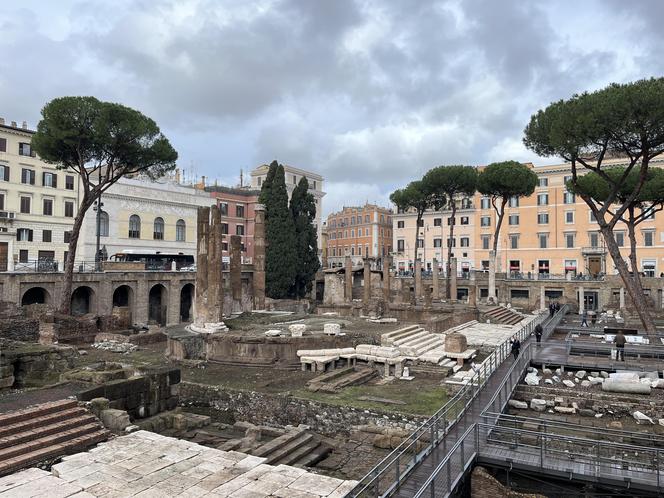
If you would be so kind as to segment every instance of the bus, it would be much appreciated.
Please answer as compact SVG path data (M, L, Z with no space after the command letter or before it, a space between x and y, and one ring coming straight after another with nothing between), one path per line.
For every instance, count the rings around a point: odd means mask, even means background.
M170 253L158 251L150 251L124 250L113 255L108 260L116 262L144 262L146 270L157 270L168 271L173 269L186 271L188 270L195 271L194 256L182 253ZM172 266L175 262L175 267Z

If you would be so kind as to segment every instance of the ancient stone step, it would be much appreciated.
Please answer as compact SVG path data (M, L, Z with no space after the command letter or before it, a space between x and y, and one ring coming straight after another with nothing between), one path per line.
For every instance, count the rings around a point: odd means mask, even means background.
M0 462L27 454L42 448L59 445L66 443L79 437L93 433L101 429L100 424L96 422L83 425L75 428L62 431L57 433L35 438L23 443L0 449Z
M261 446L252 452L253 456L266 457L270 454L289 444L289 443L298 438L303 431L301 430L295 430L276 438L266 444Z
M304 458L309 454L317 449L321 444L318 440L312 437L312 438L308 443L303 445L299 448L293 451L280 460L278 464L288 465L292 465L296 462Z
M322 385L321 390L329 392L335 392L345 387L365 383L376 375L376 370L369 368L362 368L339 379L335 382L328 385Z
M77 400L59 400L52 402L46 403L11 412L0 414L0 427L4 427L13 424L52 413L76 407L78 406Z
M268 465L272 465L278 462L292 452L298 449L313 439L313 435L306 432L301 432L296 439L293 440L289 443L270 453L267 457L267 459L264 463Z
M430 333L422 329L417 330L419 331L415 331L411 334L405 336L398 339L393 342L393 346L398 346L406 344L410 344L412 342L428 337Z
M421 328L419 325L411 325L406 327L393 331L386 333L381 336L381 345L385 346L389 346L393 345L393 342L398 339L408 335Z
M0 476L7 475L45 460L79 452L102 441L108 440L109 432L104 429L98 428L96 431L56 444L35 449L26 453L6 459L0 459Z
M70 417L44 425L35 426L34 428L25 430L21 432L16 432L8 436L0 438L0 449L2 449L39 439L39 438L84 426L91 424L98 424L96 418L90 414L86 413L79 416Z
M71 408L64 410L50 413L27 420L23 420L6 426L0 424L0 438L8 437L8 436L20 433L38 427L56 423L65 420L82 416L89 413L84 408L76 406L75 408Z
M312 467L327 457L332 450L328 445L323 443L319 445L313 450L309 452L303 457L301 459L294 463L295 466L300 467Z

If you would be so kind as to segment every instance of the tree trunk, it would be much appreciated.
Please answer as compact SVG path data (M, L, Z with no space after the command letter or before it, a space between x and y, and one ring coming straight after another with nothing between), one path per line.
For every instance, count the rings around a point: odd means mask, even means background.
M651 333L655 332L656 328L653 320L646 306L646 297L640 284L640 281L630 275L625 260L621 257L620 250L616 242L611 228L607 227L599 227L605 239L608 250L625 285L627 291L632 300L633 306L637 313L646 332ZM657 338L653 335L648 335L653 340Z
M450 291L451 287L450 280L451 265L450 261L452 257L452 253L453 249L452 242L454 239L454 230L456 218L455 219L456 211L456 205L454 200L451 200L451 217L448 242L448 246L446 268L446 295L448 299L451 299L450 295ZM442 224L442 218L441 220L441 226Z
M94 200L90 197L86 193L80 205L71 231L67 257L65 264L59 312L63 314L70 314L71 300L73 281L74 264L77 250L77 244L82 224L86 213L92 204Z
M493 249L489 256L490 257L489 274L489 294L488 298L490 302L492 300L496 303L498 302L495 293L495 279L497 256L497 250L500 231L504 217L505 207L507 200L506 198L501 198L500 211L494 203L494 208L496 212L496 227L494 232Z
M630 242L630 252L629 256L631 267L633 277L639 288L643 288L638 268L638 263L636 253L636 246L637 246L635 230L636 226L633 206L628 208L628 234Z

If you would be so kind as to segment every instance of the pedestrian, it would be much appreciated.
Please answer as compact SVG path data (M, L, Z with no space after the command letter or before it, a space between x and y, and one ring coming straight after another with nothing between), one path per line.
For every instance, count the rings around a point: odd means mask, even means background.
M554 317L553 316L555 312L555 306L553 302L551 302L549 306L550 317Z
M558 313L556 312L560 311L560 306L559 302L556 302L554 306L555 306L555 312Z
M581 327L588 327L587 319L588 315L588 313L586 309L584 309L582 313L582 316Z
M521 344L517 336L514 336L512 340L510 341L511 345L511 351L513 355L515 360L518 358L520 352Z
M622 330L618 330L613 342L616 344L617 351L616 358L617 361L625 361L624 356L624 350L626 342L626 338Z
M536 341L538 345L541 343L541 340L543 332L543 328L542 328L541 324L537 324L534 330Z

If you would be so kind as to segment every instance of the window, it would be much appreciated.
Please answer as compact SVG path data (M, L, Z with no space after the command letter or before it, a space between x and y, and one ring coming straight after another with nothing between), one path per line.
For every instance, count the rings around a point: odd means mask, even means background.
M176 241L182 242L186 240L186 224L184 220L181 219L176 222Z
M511 214L508 219L509 221L509 225L519 225L519 215L515 214Z
M35 157L35 153L31 150L31 147L29 143L19 143L19 155Z
M43 230L42 235L42 242L52 242L52 231L50 230Z
M244 234L244 225L239 224L237 225L236 226L236 235L243 236Z
M615 236L616 242L619 247L624 247L624 232L615 232Z
M514 208L519 207L519 199L517 196L513 196L509 198L508 204L510 208Z
M418 239L418 248L424 248L424 239Z
M29 251L24 249L20 249L22 250L19 250L19 262L23 263L27 263L29 259Z
M5 208L5 195L4 193L0 193L0 210L4 210Z
M71 231L65 231L63 235L63 242L65 243L69 243L71 239Z
M74 190L74 176L70 175L66 175L65 178L65 189L70 190Z
M351 219L350 224L353 225L355 224L355 216L352 216Z
M576 273L577 269L577 261L575 260L564 260L565 273L569 272Z
M550 269L549 260L539 260L538 263L538 273L541 274L548 274Z
M646 213L643 217L643 220L654 220L655 216L655 212L651 209L652 207L653 206L648 206L641 210L641 214Z
M0 152L6 152L6 148L7 142L6 138L0 138Z
M226 242L222 242L222 251L223 251L227 252L228 250L228 243Z
M565 214L565 222L568 224L573 224L574 222L574 212L572 211L567 211Z
M518 249L519 235L517 234L512 234L509 236L510 240L510 248L513 249Z
M460 246L463 247L469 247L469 245L470 239L467 237L461 237L460 240Z
M656 273L656 260L643 260L642 263L642 270L645 276L650 277L655 277Z
M472 209L472 202L470 198L463 197L461 201L461 209Z
M297 181L296 175L292 175L292 182L294 185L298 182Z
M548 178L538 178L538 186L541 187L547 187L548 185Z
M597 220L594 213L591 210L589 213L589 218L590 222L594 223L598 221Z
M423 227L424 225L424 221L425 220L422 219L418 220L417 225L419 227Z
M47 172L43 172L42 175L42 185L45 187L57 188L57 176L55 173Z
M383 223L385 222L385 218L384 215L381 214L380 217L380 222ZM365 222L369 222L369 215L365 216Z
M21 196L20 201L20 212L24 214L30 214L31 210L31 197L23 196Z
M355 246L351 246L351 255L354 256L355 254Z
M539 248L544 249L548 247L548 234L538 234L539 244Z
M571 233L566 233L565 236L565 240L566 248L574 248L575 246L575 234Z
M654 245L653 243L654 241L654 232L652 231L645 231L643 232L644 238L644 246L650 247Z
M229 227L228 223L222 223L221 226L222 234L228 234L229 232Z
M10 177L9 172L10 174L10 170L9 166L5 165L0 165L0 180L7 181L9 181Z
M257 185L260 186L261 186L262 182L262 177L257 177Z
M480 203L481 209L489 209L490 207L490 199L487 197L482 197Z
M575 202L575 194L574 194L570 192L565 192L564 195L564 204L574 204Z
M228 216L228 203L226 202L222 202L220 203L219 204L220 214L223 216Z
M456 238L447 238L446 243L447 243L447 247L456 247Z
M17 239L18 241L27 242L32 242L33 240L33 230L24 228L20 228L18 229L17 230Z
M128 237L131 238L139 239L140 237L141 225L141 221L139 215L132 215L129 219Z
M67 217L74 217L74 202L72 201L65 201L64 210L64 216Z
M22 169L21 182L21 183L26 184L34 185L35 183L35 171L30 169L24 168Z
M597 232L590 232L589 235L589 242L591 247L595 248L599 247L599 233Z
M51 199L47 198L43 199L43 215L48 216L52 216L53 214L53 200Z
M549 221L549 217L548 213L539 213L537 219L538 224L548 224Z
M397 240L397 251L400 252L404 252L404 240Z
M434 218L434 227L438 227L442 225L442 219L440 218Z
M564 184L566 185L573 180L573 176L571 175L566 175L568 176L564 176Z
M510 297L513 299L528 299L529 297L529 290L527 289L511 289L510 292Z
M438 248L442 247L442 239L440 238L434 238L433 243L434 241L434 248Z
M245 216L245 206L243 205L236 205L236 217L240 218L244 218Z
M313 189L316 190L317 188L317 181L314 180L313 183Z
M482 235L484 236L481 236L482 245L482 249L487 250L490 248L490 240L491 236L487 235Z
M548 205L548 193L539 193L537 197L537 202L538 206Z
M109 217L108 213L102 211L100 214L99 221L99 228L100 236L103 237L108 237L109 235Z
M158 217L154 219L153 230L153 239L156 240L163 240L164 238L164 222L163 218L159 217Z
M355 229L351 229L351 238L354 238L355 236ZM358 235L361 235L361 231L360 234Z
M490 261L488 260L482 260L481 263L481 269L484 270L489 270L490 265ZM483 293L483 291L487 291L485 292L483 297L487 297L488 295L488 289L481 289L480 292Z
M460 219L460 224L463 225L468 225L469 223L469 217L467 216L462 216Z
M480 219L480 226L483 227L487 227L491 226L491 217L489 216L482 216Z
M368 238L369 234L369 229L367 228L365 228L365 236L367 236ZM381 228L381 235L383 234L383 230Z

